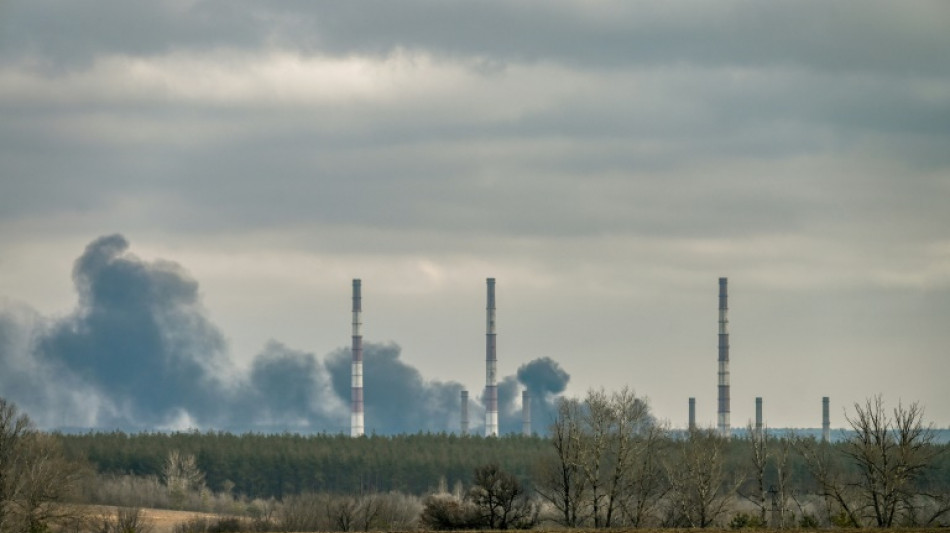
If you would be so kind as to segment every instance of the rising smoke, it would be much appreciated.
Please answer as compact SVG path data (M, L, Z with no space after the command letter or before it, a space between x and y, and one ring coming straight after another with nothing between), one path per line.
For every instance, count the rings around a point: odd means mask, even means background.
M233 375L224 336L206 315L199 298L198 283L179 265L166 261L146 262L129 253L129 242L120 235L110 235L91 242L74 265L73 278L79 297L76 309L65 317L44 318L24 306L4 302L0 308L0 394L17 403L43 427L140 430L200 428L239 431L288 431L341 433L349 430L350 349L335 350L322 361L316 356L270 341L256 357L245 374ZM387 434L458 430L460 383L426 380L416 368L401 360L399 345L367 343L364 347L364 377L367 433ZM532 392L533 413L549 413L555 396L563 391L569 376L553 361L546 358L533 361L499 383L502 431L520 432L520 415L515 402L520 398L518 380ZM470 412L473 434L477 431L480 407L473 404Z

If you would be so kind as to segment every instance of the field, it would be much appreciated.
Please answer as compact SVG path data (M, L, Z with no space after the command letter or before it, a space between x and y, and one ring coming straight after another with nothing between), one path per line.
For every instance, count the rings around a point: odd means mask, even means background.
M180 511L160 509L143 509L142 512L144 519L151 528L152 533L171 533L176 525L190 520L197 517L216 518L219 516L213 514L190 511ZM90 511L90 516L114 516L116 508L108 506L93 506Z
M220 515L187 511L178 511L159 509L142 509L143 514L151 528L151 533L172 533L176 525L186 522L197 517L216 518ZM538 528L531 531L547 533L564 533L568 531L572 533L602 533L606 532L615 533L625 532L636 533L683 533L689 529L659 529L655 528L633 529L613 529L609 530L585 529L568 530L561 528ZM721 533L741 531L760 533L785 532L822 531L826 532L830 529L811 530L795 529L778 530L774 529L749 529L743 530L708 528L701 531L712 533ZM948 533L946 528L894 528L886 531L897 533ZM881 533L881 529L868 528L864 529L837 528L838 531L850 533ZM97 506L93 509L95 514L114 514L115 507ZM422 530L416 530L415 533L426 533ZM490 531L469 533L491 533Z

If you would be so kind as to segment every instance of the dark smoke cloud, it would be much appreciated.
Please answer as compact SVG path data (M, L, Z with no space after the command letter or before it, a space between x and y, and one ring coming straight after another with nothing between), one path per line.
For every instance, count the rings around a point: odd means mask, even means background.
M463 387L457 382L425 381L420 372L400 359L401 348L394 344L365 344L364 349L364 388L365 428L367 433L390 434L424 431L435 432L453 430L460 425L460 392ZM341 349L329 355L326 362L334 390L339 397L349 398L351 383L351 350Z
M79 306L72 315L56 323L39 340L36 351L39 358L56 371L87 384L108 400L112 413L99 423L119 424L126 419L148 426L165 425L186 414L201 422L214 421L215 398L221 397L221 386L214 377L215 367L224 362L225 345L222 335L204 316L198 300L198 286L177 264L166 262L146 263L127 253L128 243L120 234L95 239L75 263L73 277L79 296Z
M74 264L73 277L78 295L77 309L63 318L45 319L26 307L3 302L0 306L0 394L20 404L42 427L123 429L128 430L183 428L346 433L349 429L350 349L338 349L323 360L271 340L255 358L246 374L236 376L225 372L230 366L224 336L207 318L199 297L198 284L177 264L165 261L146 262L129 253L129 242L120 235L110 235L92 241ZM364 376L367 432L381 434L458 431L460 383L425 380L419 371L401 360L398 345L367 343L364 347ZM532 409L539 414L552 404L554 395L563 391L568 376L555 362L545 357L522 366L517 377L508 376L499 383L501 433L521 431L519 380L533 392ZM478 435L484 412L474 401L470 408L471 432Z
M498 382L499 416L499 432L503 434L508 433L522 433L523 426L521 391L526 388L529 393L531 408L532 432L543 434L555 417L558 395L564 391L569 380L569 375L553 360L547 357L543 357L531 361L521 366L515 376L508 376Z
M239 397L248 404L242 411L248 414L244 424L232 417L229 426L235 429L311 432L341 432L348 422L342 401L332 395L327 374L322 364L315 355L291 349L272 340L254 360L248 381Z
M533 432L538 433L545 433L547 428L554 420L556 416L558 395L564 392L570 378L569 374L555 361L547 356L533 360L521 366L517 372L517 378L527 389L530 395Z
M517 372L517 378L528 390L531 394L546 397L560 394L565 390L570 377L567 372L562 369L558 363L548 357L544 357L533 360L521 366Z

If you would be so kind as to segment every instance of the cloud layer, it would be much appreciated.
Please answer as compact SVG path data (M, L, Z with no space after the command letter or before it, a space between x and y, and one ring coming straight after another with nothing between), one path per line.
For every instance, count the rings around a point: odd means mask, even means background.
M225 338L234 367L221 382L248 378L268 351L260 385L287 370L282 351L306 345L325 355L345 343L346 286L355 276L367 280L367 331L385 347L394 340L403 350L383 362L427 370L436 402L455 379L477 396L481 386L481 281L499 279L500 367L509 375L535 358L550 357L572 370L565 394L582 394L587 387L634 387L664 418L683 424L688 396L698 397L700 422L713 423L716 388L716 278L728 275L733 299L733 419L752 417L754 396L766 394L766 415L773 425L815 425L824 394L843 406L875 393L922 400L940 425L950 424L950 402L938 377L950 371L945 353L950 315L950 64L947 2L702 1L457 3L422 1L331 4L296 1L157 0L146 4L109 0L11 0L0 6L0 293L11 300L5 321L48 324L50 316L102 327L126 320L166 345L158 322L176 320L199 338L213 316L219 331L201 338L200 361L183 354L184 365L215 366ZM169 276L152 258L174 257L201 281L201 312L185 276L165 294L171 315L133 308L128 316L76 316L68 265L91 238L117 232L131 236L150 271L127 276ZM48 351L70 343L90 361L110 356L99 333L63 328L50 333ZM18 373L64 364L79 390L101 383L51 356L22 362ZM303 364L297 370L335 391L324 361ZM125 416L133 406L99 399L92 411ZM169 383L196 377L167 369L155 367ZM64 393L56 400L68 407L87 395ZM80 297L107 302L91 285ZM18 332L5 342L21 345L31 340ZM80 274L94 282L92 265Z

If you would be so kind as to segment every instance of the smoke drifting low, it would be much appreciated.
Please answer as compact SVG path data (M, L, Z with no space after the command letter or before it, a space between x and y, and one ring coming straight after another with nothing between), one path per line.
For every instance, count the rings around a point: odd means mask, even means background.
M234 376L223 334L207 318L199 298L198 285L180 265L165 261L146 262L129 253L129 242L119 234L93 240L74 265L73 278L79 296L77 308L65 318L44 318L24 306L4 304L0 308L0 395L16 402L43 427L123 429L219 429L245 431L347 432L349 423L350 351L342 348L329 354L324 361L313 354L296 350L274 341L269 342L244 374ZM367 343L364 347L364 377L367 432L381 434L451 431L459 429L459 383L424 380L420 371L401 360L399 345ZM544 357L519 368L517 380L531 391L537 431L542 431L556 395L563 391L569 376L553 361ZM520 431L519 390L515 376L503 379L499 388L503 432ZM477 431L480 407L470 409L473 433Z

